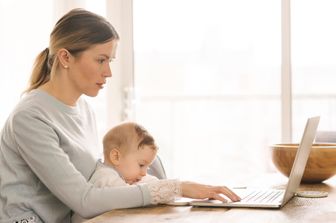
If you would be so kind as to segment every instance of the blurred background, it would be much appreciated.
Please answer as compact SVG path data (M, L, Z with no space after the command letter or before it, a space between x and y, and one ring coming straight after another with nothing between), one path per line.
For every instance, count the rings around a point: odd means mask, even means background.
M321 115L319 131L334 131L336 127L335 113L336 107L336 32L334 28L336 19L336 2L332 0L298 0L290 2L290 7L284 7L290 0L132 0L0 0L0 127L4 124L11 111L20 99L22 91L26 88L33 63L37 54L48 46L49 35L56 21L65 13L74 8L85 8L106 17L117 30L121 36L116 60L111 65L113 76L104 90L95 98L88 98L96 113L100 137L111 127L124 120L138 121L155 137L168 177L217 183L239 174L243 178L276 171L270 159L270 144L299 141L307 118L314 115ZM102 157L102 150L94 151L97 157Z

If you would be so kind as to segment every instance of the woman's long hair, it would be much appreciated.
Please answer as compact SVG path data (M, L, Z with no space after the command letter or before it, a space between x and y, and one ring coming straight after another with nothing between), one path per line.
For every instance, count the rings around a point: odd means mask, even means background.
M63 16L56 24L50 35L49 47L42 51L37 57L33 66L32 73L30 78L29 85L25 92L28 92L39 87L40 86L49 81L51 76L58 66L58 58L55 56L59 49L66 48L74 57L96 44L104 43L113 40L118 40L119 36L112 25L103 17L83 9L73 9Z

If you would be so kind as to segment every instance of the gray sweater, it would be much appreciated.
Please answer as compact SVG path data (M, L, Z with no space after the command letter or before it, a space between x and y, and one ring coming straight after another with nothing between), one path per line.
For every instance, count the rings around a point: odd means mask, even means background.
M85 218L89 218L99 214L113 209L134 207L148 205L151 198L147 185L138 185L125 187L103 188L97 188L87 181L94 171L97 161L90 152L99 149L94 114L84 99L79 99L75 107L68 106L41 90L33 90L25 96L10 115L3 128L0 135L0 223L9 222L25 219L37 219L34 221L55 222L70 222L71 210L75 211Z

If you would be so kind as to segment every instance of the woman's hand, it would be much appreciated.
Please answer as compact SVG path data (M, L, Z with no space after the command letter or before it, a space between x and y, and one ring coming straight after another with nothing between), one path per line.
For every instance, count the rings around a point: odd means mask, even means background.
M237 201L241 200L241 198L228 188L224 186L213 186L200 184L192 182L181 182L182 197L186 197L200 199L204 199L206 198L219 200L224 202L228 201L221 195L224 195L230 199L232 201Z

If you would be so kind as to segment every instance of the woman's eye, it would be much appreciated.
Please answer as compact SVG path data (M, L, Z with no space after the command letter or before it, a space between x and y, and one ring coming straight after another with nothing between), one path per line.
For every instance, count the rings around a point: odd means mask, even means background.
M103 64L105 61L105 59L100 59L97 61L101 64Z
M139 164L140 168L142 168L146 165L141 164Z

